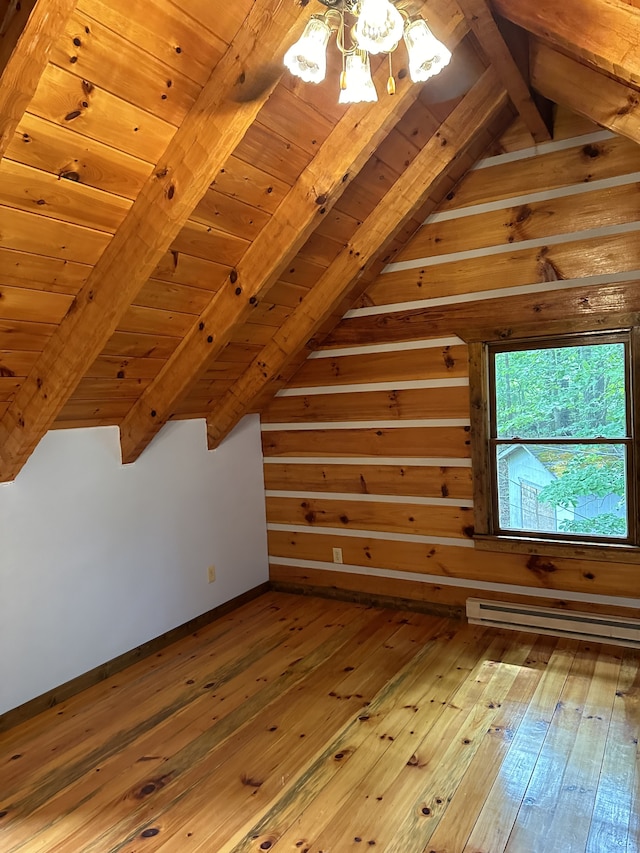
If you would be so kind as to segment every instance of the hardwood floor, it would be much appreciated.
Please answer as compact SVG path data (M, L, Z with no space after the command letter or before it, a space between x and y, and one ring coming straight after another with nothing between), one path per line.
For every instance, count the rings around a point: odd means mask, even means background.
M391 853L637 853L640 828L638 736L640 728L640 654L635 651L471 626L420 614L376 609L333 601L270 592L191 637L0 736L0 850L4 853L176 853L191 852L361 853L369 849Z

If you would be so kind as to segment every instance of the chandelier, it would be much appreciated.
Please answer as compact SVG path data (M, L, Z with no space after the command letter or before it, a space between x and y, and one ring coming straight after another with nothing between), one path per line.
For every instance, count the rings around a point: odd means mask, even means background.
M318 83L325 79L327 46L332 33L336 31L336 45L342 56L339 103L377 102L377 92L371 76L370 55L388 54L389 72L387 90L390 95L395 94L395 82L391 56L403 38L407 49L410 75L413 82L424 82L441 71L450 61L451 53L432 33L425 20L418 16L412 16L389 0L318 0L327 7L326 13L312 15L301 37L285 54L284 63L289 71L306 82Z

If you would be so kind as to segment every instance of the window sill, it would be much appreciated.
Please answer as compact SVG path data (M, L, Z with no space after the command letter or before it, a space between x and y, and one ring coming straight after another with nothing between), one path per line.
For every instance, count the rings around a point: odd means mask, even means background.
M524 537L499 536L491 534L480 534L476 533L473 538L476 549L486 551L560 557L568 559L623 563L640 563L640 546L595 543L591 544L569 542L565 540L542 540Z

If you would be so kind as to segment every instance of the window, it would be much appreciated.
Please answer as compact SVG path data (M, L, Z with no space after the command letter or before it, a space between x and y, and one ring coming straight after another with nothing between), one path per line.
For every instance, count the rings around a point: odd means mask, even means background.
M473 345L476 366L472 373L473 435L476 502L476 532L498 539L564 542L570 544L638 546L636 483L636 453L634 431L632 331Z

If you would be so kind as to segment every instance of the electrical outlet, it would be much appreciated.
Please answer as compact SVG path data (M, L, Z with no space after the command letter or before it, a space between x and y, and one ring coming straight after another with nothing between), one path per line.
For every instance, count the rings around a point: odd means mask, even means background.
M215 582L216 578L216 570L214 565L210 565L208 569L208 582L211 583Z
M343 555L342 548L335 547L332 549L333 553L333 562L339 564L343 564Z

